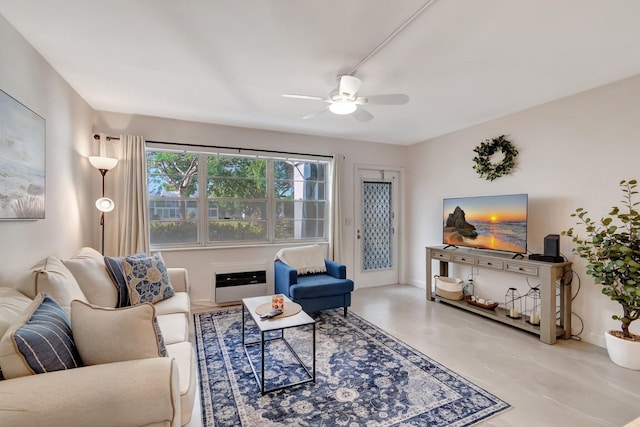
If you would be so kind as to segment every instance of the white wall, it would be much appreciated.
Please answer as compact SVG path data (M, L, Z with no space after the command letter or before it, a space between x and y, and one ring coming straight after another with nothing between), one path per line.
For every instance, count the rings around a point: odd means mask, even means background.
M346 156L343 173L345 183L344 220L354 220L355 163L405 167L406 221L401 237L401 280L425 287L424 247L441 243L441 204L444 197L528 192L530 224L528 243L530 252L542 252L544 235L563 231L573 224L569 215L577 207L587 208L597 217L606 213L611 205L620 203L618 183L621 179L639 178L640 138L640 76L576 95L408 147L255 130L105 112L94 112L36 51L0 15L0 88L46 119L47 128L46 171L46 219L37 221L0 221L0 258L4 261L0 273L0 285L11 285L15 276L46 255L69 256L86 244L99 248L98 216L92 202L99 192L99 176L88 164L86 156L97 153L97 144L91 142L91 132L142 134L148 140L235 146L328 154L339 151ZM619 311L617 304L608 301L585 273L584 262L571 254L571 243L563 237L560 249L572 262L583 286L574 302L574 312L584 320L583 340L603 346L602 331L618 326L609 316ZM252 248L164 251L169 265L182 265L189 269L194 287L194 299L209 299L209 263L254 259L271 260L278 247L261 246ZM481 179L472 168L473 148L483 140L505 133L520 151L515 172L492 183ZM475 278L480 291L499 301L514 280L523 293L528 288L525 282L479 270ZM354 227L345 227L343 246L346 264L352 271L354 255ZM456 274L465 277L468 271L461 270ZM574 281L574 294L578 283L577 277ZM640 334L640 324L633 330ZM574 325L581 323L574 317Z
M442 198L449 197L525 193L529 194L528 250L533 253L543 253L543 238L548 234L557 234L573 225L570 214L579 206L592 212L592 218L599 218L622 199L618 184L621 179L640 179L640 76L612 84L488 122L411 146L408 151L408 196L410 208L408 213L410 258L408 276L410 282L425 287L424 246L441 244ZM573 311L584 320L583 340L604 346L602 334L606 329L618 329L618 323L612 320L610 315L622 313L617 304L608 300L585 272L585 263L571 253L572 243L569 238L561 237L561 252L573 262L582 286L573 303ZM491 182L479 177L473 169L474 148L482 141L505 133L519 151L515 170L510 175ZM481 269L475 279L479 292L502 302L506 288L515 284L523 295L529 287L519 275L506 277ZM458 269L455 274L465 279L470 270ZM579 331L580 321L573 317L574 333ZM574 278L573 291L577 291L578 279ZM635 324L635 332L640 331L640 325Z
M15 280L16 274L20 274L40 259L48 255L69 256L76 252L81 246L91 244L93 228L98 226L93 221L93 191L98 191L97 180L86 180L90 167L85 158L88 154L93 110L77 94L4 18L0 15L0 88L38 114L46 120L46 211L44 220L30 221L0 221L0 257L2 264L0 271L0 286L11 286Z
M345 226L342 247L345 255L341 261L346 264L349 277L353 277L354 253L354 231L353 227L355 191L355 164L365 164L404 167L406 160L406 147L386 144L368 143L350 140L329 138L199 123L143 116L104 112L97 112L93 130L111 135L130 134L143 136L149 141L173 142L191 144L227 146L329 155L335 152L345 155L343 174L344 184L343 210L346 222L351 225ZM240 260L257 260L271 262L281 245L263 245L254 247L180 250L162 250L163 255L168 265L181 266L188 268L193 287L192 296L194 301L206 300L210 298L210 263L236 262Z

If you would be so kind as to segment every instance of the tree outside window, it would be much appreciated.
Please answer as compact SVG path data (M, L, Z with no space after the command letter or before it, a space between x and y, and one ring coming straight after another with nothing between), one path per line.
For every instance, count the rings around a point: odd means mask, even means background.
M151 220L150 233L152 246L178 246L211 245L226 243L242 243L269 242L287 240L326 240L325 232L328 217L326 199L326 177L328 166L327 161L289 160L223 155L213 155L159 151L148 149L147 155L150 216ZM200 194L199 188L206 188L206 194Z

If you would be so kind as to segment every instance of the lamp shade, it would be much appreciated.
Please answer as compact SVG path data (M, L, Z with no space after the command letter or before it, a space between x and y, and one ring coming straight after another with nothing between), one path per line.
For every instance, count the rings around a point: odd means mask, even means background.
M106 157L98 156L89 156L89 161L93 167L99 170L110 170L114 168L118 163L118 159Z
M329 107L330 111L335 114L344 115L353 113L357 108L357 106L354 102L346 100L335 100Z
M115 206L115 203L110 199L106 197L102 197L102 198L97 199L95 204L97 209L103 212L109 212L113 210Z

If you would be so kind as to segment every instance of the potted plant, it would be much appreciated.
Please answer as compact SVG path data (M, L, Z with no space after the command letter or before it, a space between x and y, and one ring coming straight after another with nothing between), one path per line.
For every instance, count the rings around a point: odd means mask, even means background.
M636 180L622 180L619 184L623 193L623 208L613 207L607 216L595 221L588 216L588 212L582 208L578 208L571 216L577 218L577 225L583 227L586 237L582 238L571 228L561 233L571 237L576 246L572 251L587 261L587 274L593 277L596 284L602 285L602 293L621 305L623 315L613 315L612 318L621 322L621 330L605 332L605 340L610 357L614 363L632 369L640 369L640 336L630 332L630 324L640 317L640 214L637 208L640 202L634 202L637 184Z

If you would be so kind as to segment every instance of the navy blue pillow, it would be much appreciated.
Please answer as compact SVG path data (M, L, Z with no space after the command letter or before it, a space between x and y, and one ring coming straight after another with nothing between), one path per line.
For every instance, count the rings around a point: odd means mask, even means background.
M104 257L106 268L118 292L118 300L116 308L126 307L131 305L130 301L129 292L127 285L126 277L124 273L122 261L126 257ZM136 258L144 258L148 256L142 252L130 256Z
M74 342L68 315L56 301L48 295L44 294L42 301L32 314L28 321L14 332L13 339L19 351L32 371L37 374L75 368L83 366L82 362Z

